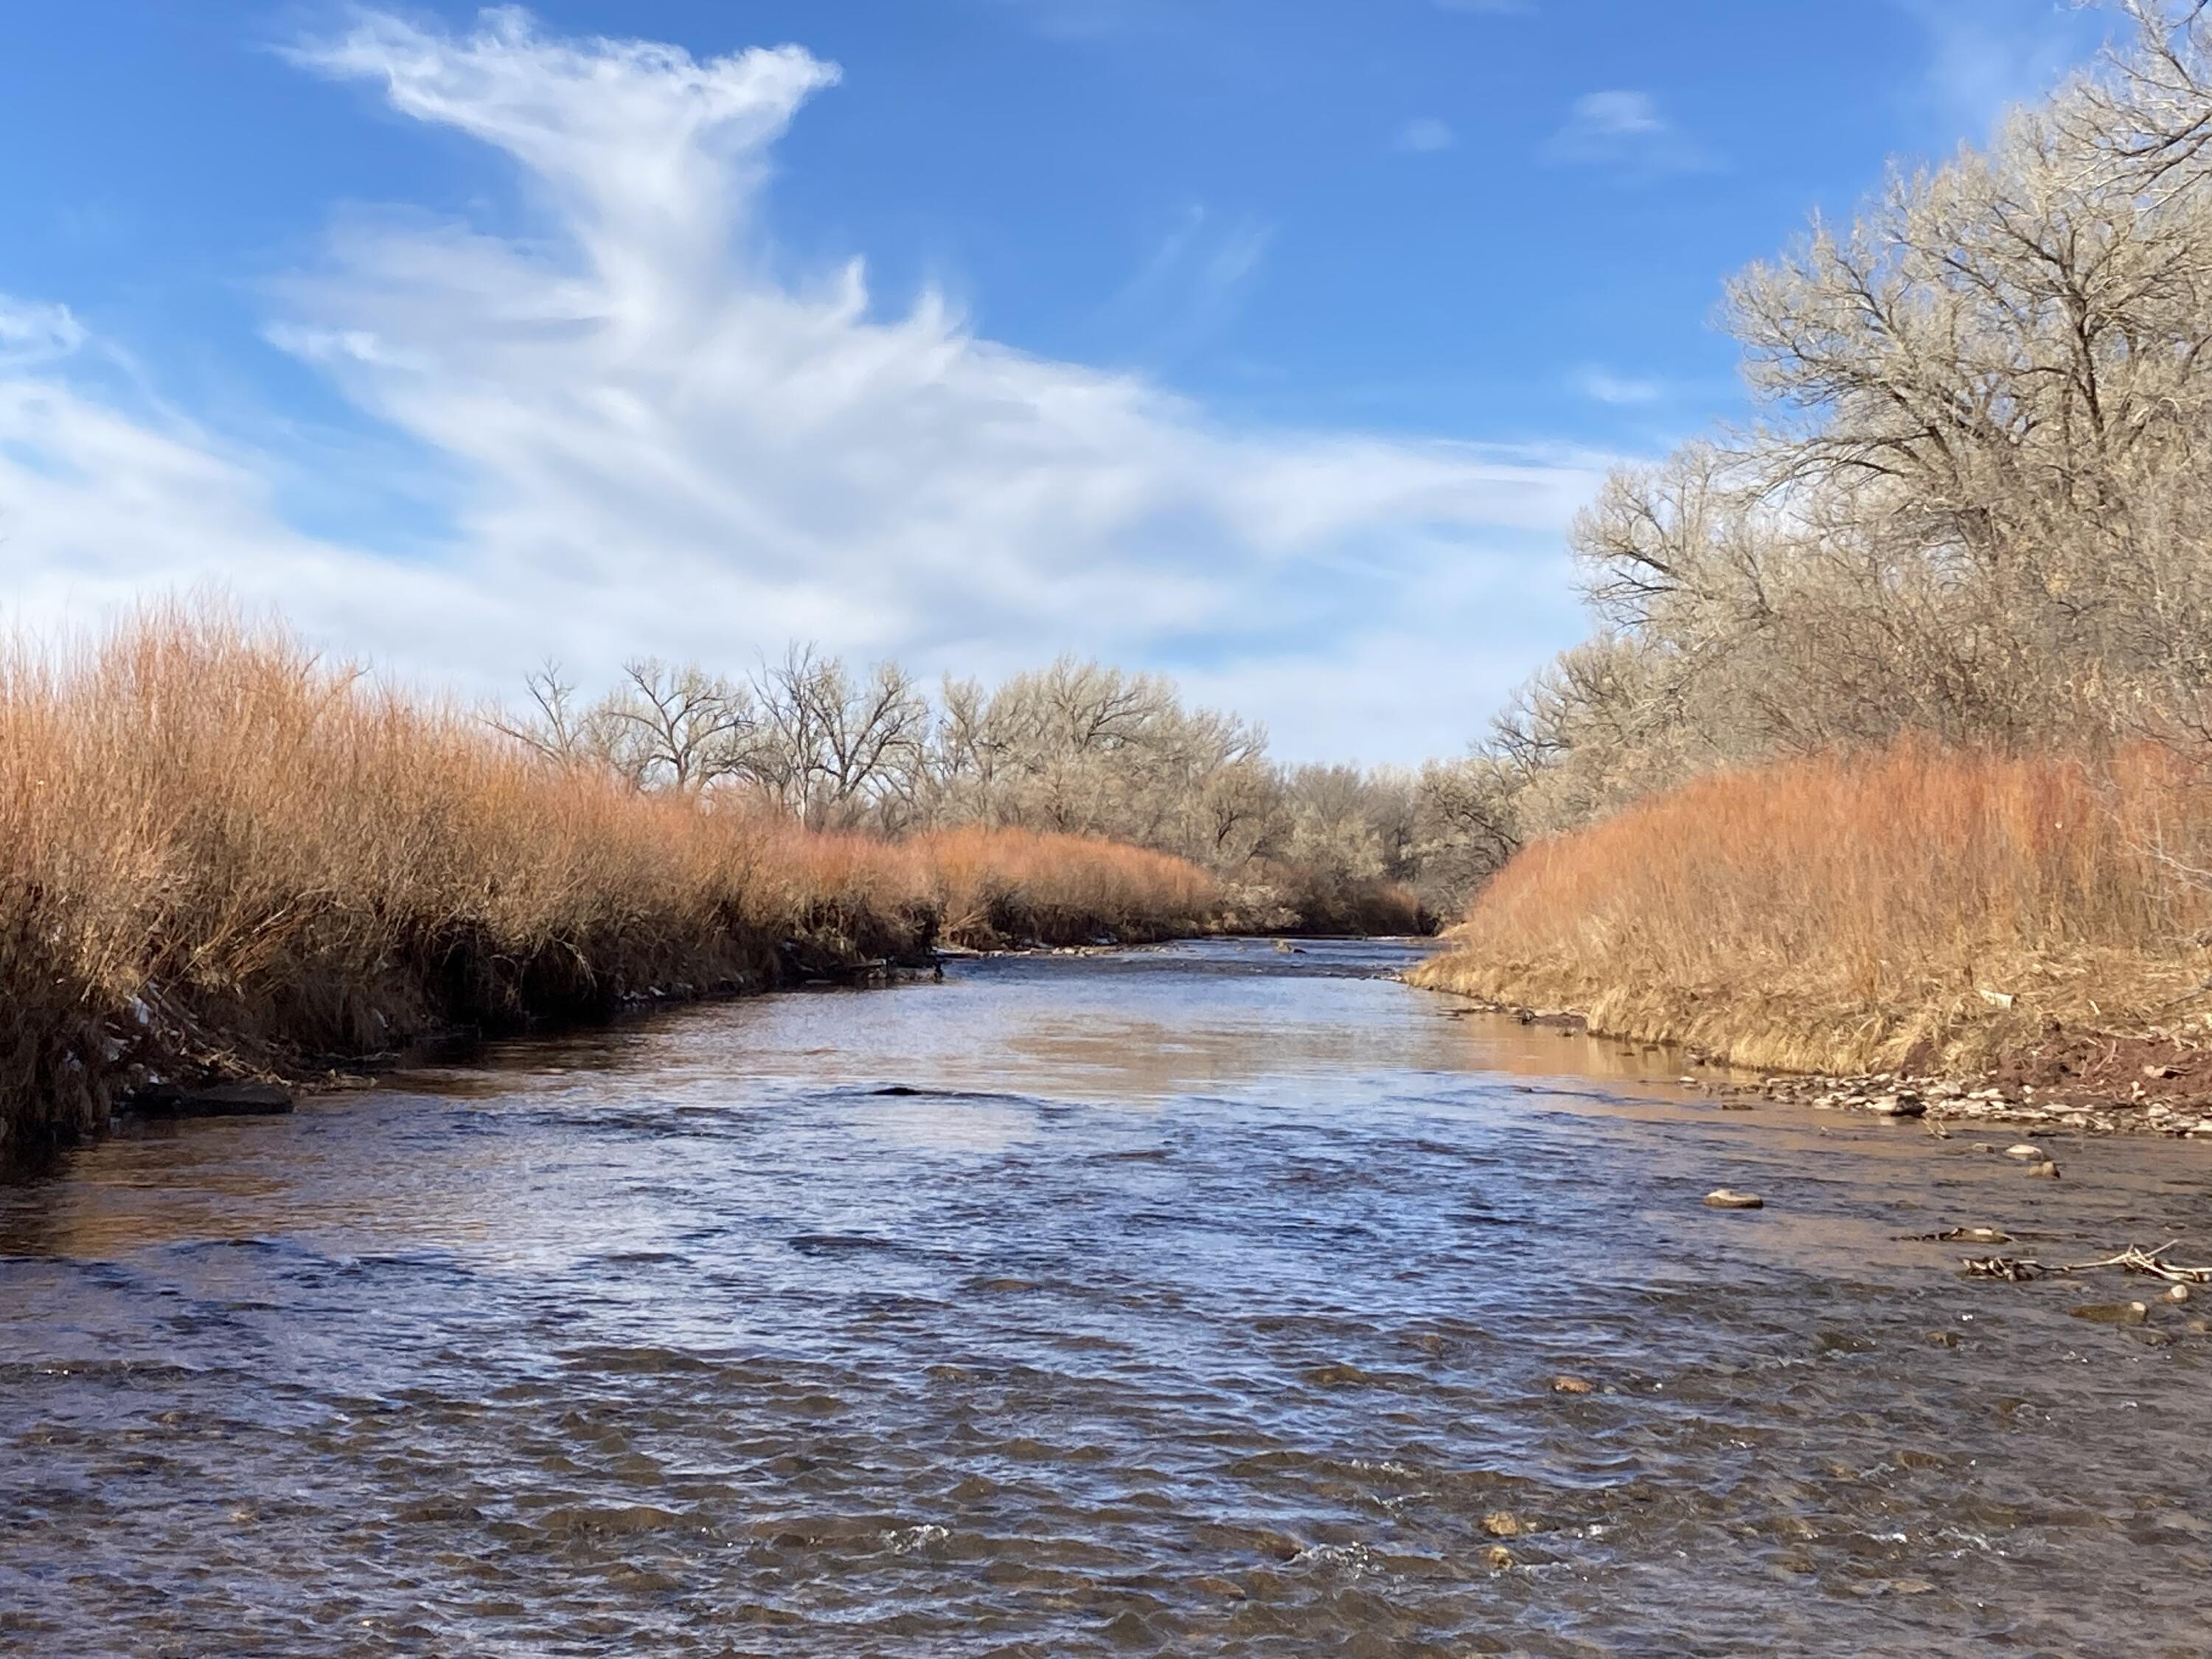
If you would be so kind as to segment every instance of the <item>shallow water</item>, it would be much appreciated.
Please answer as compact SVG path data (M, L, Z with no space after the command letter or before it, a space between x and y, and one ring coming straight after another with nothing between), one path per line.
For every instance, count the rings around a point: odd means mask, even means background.
M1782 1109L1726 1114L1672 1080L1677 1060L1481 1016L1373 975L1407 959L1401 946L1225 944L1092 957L962 963L942 986L776 996L492 1051L276 1118L143 1127L0 1195L0 1652L47 1655L2204 1654L2212 1645L2212 1349L2203 1297L2129 1329L2068 1317L2072 1305L2149 1297L2146 1279L2006 1285L1958 1278L1959 1248L1897 1238L1974 1223L2057 1235L2014 1248L2068 1261L2179 1238L2181 1257L2212 1261L2212 1158L2196 1145L2057 1139L2060 1183L1916 1127ZM1723 1183L1765 1194L1762 1212L1710 1212L1699 1198ZM1533 1528L1488 1562L1500 1510Z

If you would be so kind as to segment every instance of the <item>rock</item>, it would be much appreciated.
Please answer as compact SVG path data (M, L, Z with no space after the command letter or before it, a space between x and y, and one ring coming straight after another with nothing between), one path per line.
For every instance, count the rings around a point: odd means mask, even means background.
M1960 1339L1956 1333L1943 1328L1928 1332L1925 1340L1929 1346L1948 1348L1955 1348L1960 1346Z
M2169 1065L2149 1064L2141 1067L2143 1077L2154 1079L2166 1079L2179 1076L2179 1068Z
M240 1115L269 1115L289 1114L295 1109L292 1093L279 1085L257 1083L230 1083L190 1087L166 1084L133 1096L128 1103L131 1109L149 1115L167 1117L204 1117Z
M1745 1210L1763 1208L1765 1200L1757 1195L1736 1191L1727 1188L1720 1188L1708 1193L1703 1200L1705 1206L1718 1209Z
M1996 1152L1996 1149L1992 1143L1985 1142L1977 1142L1972 1144L1971 1150L1975 1152L1985 1154Z
M2123 1304L2077 1305L2067 1310L2072 1316L2094 1322L2120 1325L2135 1325L2148 1322L2148 1308L2144 1303L2137 1301Z
M1571 1375L1563 1375L1554 1378L1551 1385L1553 1392L1564 1395L1585 1395L1595 1392L1595 1384L1588 1379ZM2178 1291L2183 1287L2175 1286Z
M1927 1109L1924 1103L1917 1097L1901 1093L1876 1097L1869 1104L1868 1109L1875 1115L1895 1118L1917 1118L1924 1115Z
M2062 1178L2059 1167L2055 1162L2046 1159L2030 1166L2026 1173L2032 1178L2056 1180Z
M2048 1161L2046 1154L2040 1147L2031 1143L2018 1143L2005 1148L2005 1156L2014 1158L2038 1162Z
M2189 1286L2180 1284L2175 1284L2169 1288L2166 1294L2166 1299L2175 1302L2185 1302L2190 1299L2191 1292Z
M1958 1241L1990 1244L1999 1244L2011 1242L2011 1236L2000 1229L1985 1226L1977 1226L1958 1230L1953 1237Z
M1516 1565L1516 1559L1511 1552L1501 1546L1494 1545L1486 1550L1484 1559L1488 1565L1496 1570L1505 1570Z
M1482 1518L1481 1525L1486 1533L1495 1538L1512 1538L1521 1536L1535 1530L1529 1523L1511 1511L1500 1510L1489 1513Z

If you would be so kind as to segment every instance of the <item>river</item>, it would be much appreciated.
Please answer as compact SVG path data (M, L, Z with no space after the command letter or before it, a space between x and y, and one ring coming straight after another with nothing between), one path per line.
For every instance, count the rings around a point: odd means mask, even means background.
M1403 945L1222 941L1103 956L963 961L938 985L775 995L507 1045L307 1103L293 1117L139 1126L0 1193L0 1653L82 1656L2172 1654L2212 1651L2212 1348L2203 1296L2124 1328L2069 1316L2072 1306L2154 1295L2147 1279L1995 1284L1959 1275L1960 1247L1902 1238L1967 1224L2053 1237L2015 1248L2063 1260L2179 1238L2184 1259L2212 1260L2212 1147L2130 1139L2056 1142L2062 1182L1916 1127L1781 1107L1729 1113L1677 1080L1678 1059L1462 1011L1382 976L1411 959ZM1765 1195L1763 1211L1716 1212L1699 1200L1723 1183Z

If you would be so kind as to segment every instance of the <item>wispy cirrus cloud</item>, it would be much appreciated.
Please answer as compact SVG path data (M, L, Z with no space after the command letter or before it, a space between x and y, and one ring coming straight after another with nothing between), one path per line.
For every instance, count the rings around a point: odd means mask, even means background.
M1923 31L1927 53L1924 75L1907 97L1924 105L1936 121L1979 137L2012 106L2039 97L2090 56L2113 26L2110 8L2050 4L2047 0L1888 0Z
M1540 154L1552 164L1603 167L1631 178L1717 169L1719 160L1663 113L1651 94L1641 90L1615 89L1589 93L1573 101L1565 123L1547 140Z
M52 304L32 304L0 294L0 368L24 367L68 356L82 346L85 331L66 307Z
M1210 688L1273 700L1287 683L1341 688L1416 632L1462 649L1496 626L1484 592L1553 574L1559 533L1606 460L1583 453L1271 428L1221 419L1146 377L1035 356L981 337L936 293L886 311L858 261L793 278L764 221L775 141L809 100L837 82L836 68L788 46L703 60L654 42L556 38L511 8L463 34L374 12L289 54L315 76L370 86L399 113L465 133L509 158L545 218L526 236L416 213L350 210L335 218L319 258L271 283L267 334L438 471L442 518L398 550L304 535L280 510L282 459L103 398L57 350L82 343L56 307L11 307L0 362L0 531L18 614L46 617L212 577L250 603L281 604L318 638L434 678L499 687L550 653L588 671L646 651L736 666L794 636L855 655L898 654L919 669L1000 673L1070 649L1176 671L1212 664ZM1166 262L1231 298L1261 267L1266 227L1204 216ZM1457 745L1464 715L1522 672L1517 665L1437 700L1364 686L1425 711L1388 722L1393 758ZM1331 705L1321 697L1255 702L1296 753L1309 752Z
M1572 379L1576 389L1591 400L1611 406L1628 406L1647 404L1659 401L1667 389L1656 380L1617 374L1605 368L1593 366L1580 370Z
M1202 203L1185 206L1148 252L1136 272L1103 308L1099 318L1117 337L1134 343L1140 356L1155 363L1174 361L1209 341L1231 323L1261 274L1275 234L1274 227L1250 215L1223 215Z
M1437 118L1419 118L1407 121L1394 133L1392 147L1403 154L1432 154L1453 149L1457 142L1456 134L1447 123Z

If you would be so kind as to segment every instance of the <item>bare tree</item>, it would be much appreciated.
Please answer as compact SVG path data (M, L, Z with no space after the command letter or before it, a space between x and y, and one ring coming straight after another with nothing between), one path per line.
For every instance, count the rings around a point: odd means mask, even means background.
M764 717L758 739L746 759L746 769L780 804L811 827L852 826L872 819L884 828L903 828L920 815L932 711L906 672L890 661L876 665L865 681L854 682L838 659L823 657L811 646L792 647L781 663L763 670L755 682Z
M570 768L604 760L604 732L592 710L577 706L575 684L562 678L560 664L550 659L525 679L529 711L518 715L496 708L483 716L489 725L557 764Z
M635 787L696 793L743 769L748 740L758 724L750 693L743 687L693 665L676 667L647 657L624 665L625 684L601 705L601 716L611 735L610 760Z

